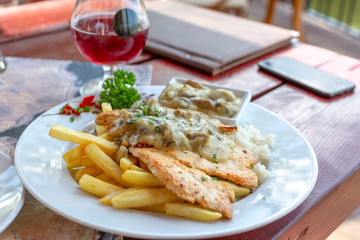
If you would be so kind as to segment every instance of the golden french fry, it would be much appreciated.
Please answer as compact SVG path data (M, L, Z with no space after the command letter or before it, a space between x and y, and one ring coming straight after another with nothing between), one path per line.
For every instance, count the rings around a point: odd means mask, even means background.
M162 205L157 205L153 206L141 207L135 209L146 211L156 212L161 213L165 213L165 204L160 204Z
M95 177L97 178L108 183L122 187L119 183L112 179L105 173L104 172Z
M74 148L70 149L70 150L63 154L63 156L62 156L65 162L68 163L76 159L78 159L84 156L83 149L86 146L84 145L79 145Z
M85 156L83 157L82 157L79 159L82 166L92 166L96 164L89 158L90 157Z
M199 221L211 221L220 219L222 216L222 214L211 210L205 209L197 205L195 205L188 203L165 203L165 210L166 214L171 215L183 217Z
M76 159L71 161L67 164L67 168L78 168L83 166L80 161L80 157L79 159Z
M81 177L86 174L91 175L89 176L94 176L94 177L102 173L103 171L102 169L95 165L91 165L93 166L87 166L80 169L76 172L75 177L75 181L78 182Z
M94 143L90 143L92 144L87 145L84 149L85 154L97 165L114 180L121 184L121 185L126 187L130 187L131 185L122 178L123 173L124 173L121 169L119 165L118 165L104 152Z
M130 170L126 170L122 176L122 177L125 181L133 184L138 186L155 187L162 187L165 185L157 179L153 174L144 171Z
M130 170L140 171L143 172L147 172L147 171L135 165L130 165Z
M167 202L180 201L182 200L169 190L165 188L148 188L146 189L127 189L118 194L112 198L111 202L114 207L119 209L128 208L136 208L141 207L159 205L164 204Z
M106 133L104 133L98 136L101 138L105 139L109 141L113 141L113 139L109 134L107 131Z
M87 174L85 174L80 178L79 183L80 187L85 191L94 195L100 198L111 192L117 191L122 189L123 188L108 183L94 177Z
M134 187L134 188L123 189L118 191L112 192L99 199L99 202L102 204L108 205L112 205L111 201L113 197L114 197L118 194L124 191L124 190L137 189L142 189L138 187Z
M111 179L109 175L104 172L101 173L95 177L101 180L106 181Z
M102 111L105 112L112 111L113 110L111 104L109 103L103 102L101 105Z
M104 126L96 125L95 128L97 135L99 136L105 133L107 133L107 129L106 126Z
M236 184L232 182L228 181L220 181L223 182L229 185L233 190L236 198L241 198L246 196L250 194L251 192L252 191L248 188L239 186Z
M49 136L50 136L59 140L71 142L79 144L87 144L94 143L100 147L103 151L109 154L113 154L117 152L117 147L115 143L107 140L87 133L81 132L76 131L59 125L55 125L50 129Z
M122 159L121 157L119 164L122 170L125 171L131 168L129 167L134 164L133 163L129 158L125 157L123 157Z

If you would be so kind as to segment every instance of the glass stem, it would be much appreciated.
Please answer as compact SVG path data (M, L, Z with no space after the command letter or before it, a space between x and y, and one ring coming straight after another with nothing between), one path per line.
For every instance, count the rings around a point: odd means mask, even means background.
M104 66L106 65L102 66L103 67L104 75L104 80L106 79L114 76L115 68L114 66Z

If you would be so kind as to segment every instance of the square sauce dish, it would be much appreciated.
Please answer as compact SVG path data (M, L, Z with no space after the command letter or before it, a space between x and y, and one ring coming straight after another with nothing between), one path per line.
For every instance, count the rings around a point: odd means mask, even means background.
M158 98L159 99L159 103L167 107L174 108L189 109L199 111L219 120L225 124L230 125L238 125L242 115L247 105L251 99L251 93L246 90L225 87L187 79L186 78L174 77L169 82Z

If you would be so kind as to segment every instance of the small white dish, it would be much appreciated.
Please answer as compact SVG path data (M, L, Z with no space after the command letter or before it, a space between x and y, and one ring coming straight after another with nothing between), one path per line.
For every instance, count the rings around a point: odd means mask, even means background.
M235 94L235 96L240 98L241 100L241 104L237 112L233 117L229 118L218 116L211 116L214 118L218 119L225 124L232 125L238 125L240 122L241 117L246 107L250 101L252 96L250 91L241 89L231 88L207 83L193 80L191 81L197 82L208 88L213 89L223 89L231 91ZM179 82L180 83L185 83L191 79L184 78L180 77L174 77L169 81L168 85L170 84Z
M0 233L2 233L13 221L16 217L20 211L24 203L25 196L25 192L22 184L16 172L15 166L13 164L13 160L9 156L2 152L0 152Z

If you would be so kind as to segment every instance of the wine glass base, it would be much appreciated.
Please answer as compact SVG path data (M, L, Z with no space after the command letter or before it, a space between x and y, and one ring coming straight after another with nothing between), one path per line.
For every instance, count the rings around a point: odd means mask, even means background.
M105 80L103 78L95 79L87 82L83 85L81 86L79 90L79 94L82 96L93 94L97 92L103 91L102 84L104 81Z

